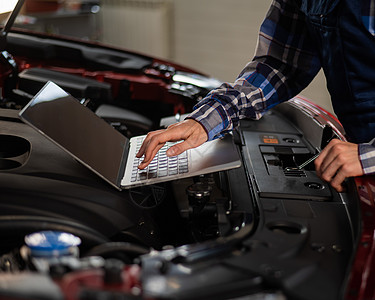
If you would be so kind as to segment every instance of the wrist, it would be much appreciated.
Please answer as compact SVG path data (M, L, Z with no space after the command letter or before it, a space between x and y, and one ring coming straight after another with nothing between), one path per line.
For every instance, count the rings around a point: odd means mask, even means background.
M220 136L223 131L231 130L232 124L230 118L227 117L227 114L224 108L221 104L215 102L211 105L207 104L201 106L188 115L186 119L191 119L199 123L203 128L207 134L208 140L212 140L217 137Z

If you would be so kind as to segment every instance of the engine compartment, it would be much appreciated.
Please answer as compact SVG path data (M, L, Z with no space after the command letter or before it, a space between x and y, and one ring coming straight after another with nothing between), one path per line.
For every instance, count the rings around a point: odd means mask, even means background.
M240 168L149 186L121 191L116 190L69 156L43 136L19 120L16 110L2 109L0 114L1 165L0 178L0 235L2 239L0 266L1 274L14 274L14 280L30 280L36 273L44 283L62 293L72 294L71 299L98 299L102 293L127 295L125 299L225 299L247 295L255 297L265 293L279 299L339 299L343 295L359 233L359 214L355 195L349 187L347 193L338 194L316 176L313 166L308 166L300 172L289 174L285 170L312 156L321 146L322 140L338 135L334 131L315 122L314 137L305 136L296 123L290 122L289 115L296 115L299 108L292 103L285 103L278 109L273 109L259 121L244 120L239 130L234 133L235 142L241 154L243 163ZM47 230L69 232L80 238L79 255L38 262L43 259L31 256L25 249L24 238L28 234ZM311 122L311 116L304 113L298 122ZM20 296L20 292L7 288L0 291ZM116 279L107 279L108 274L113 267ZM118 290L113 290L111 280L116 280ZM75 293L67 292L74 286ZM321 288L326 292L322 297Z
M320 151L331 138L344 138L343 130L335 118L305 99L297 97L272 109L260 121L244 120L232 135L243 162L240 168L122 191L116 190L32 128L20 121L18 112L48 79L55 81L127 137L158 128L160 119L171 115L175 122L218 83L192 70L155 59L99 45L28 33L9 33L6 51L1 51L0 80L2 95L0 103L0 233L0 297L10 299L230 299L246 300L269 299L275 300L296 299L343 299L358 295L360 290L349 284L357 249L366 245L360 243L362 226L357 189L353 180L346 181L346 192L338 194L318 178L312 163L297 172L294 168ZM31 237L44 238L50 233L72 234L81 241L64 248L63 254L51 247L41 256L27 240ZM368 186L362 186L362 198Z

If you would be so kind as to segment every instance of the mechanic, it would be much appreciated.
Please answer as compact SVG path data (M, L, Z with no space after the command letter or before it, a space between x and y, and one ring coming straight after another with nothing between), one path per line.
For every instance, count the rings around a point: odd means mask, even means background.
M342 184L345 178L375 173L375 8L375 0L274 0L260 30L257 49L254 58L247 65L233 84L225 83L219 88L210 92L194 109L195 109L184 121L170 126L165 130L149 132L137 156L145 155L143 162L139 165L140 170L145 168L166 141L185 140L166 151L169 156L177 155L190 148L196 147L208 140L217 138L236 127L242 118L258 119L270 108L297 95L311 82L322 67L327 80L327 85L335 113L345 129L349 142L333 140L323 149L315 162L317 174L324 180L328 182L339 192L343 191Z

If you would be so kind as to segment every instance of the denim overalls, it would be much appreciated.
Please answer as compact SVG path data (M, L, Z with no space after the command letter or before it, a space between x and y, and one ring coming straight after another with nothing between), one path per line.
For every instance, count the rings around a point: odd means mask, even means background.
M300 8L307 18L307 24L319 52L321 63L327 79L327 86L332 98L332 102L334 110L344 127L350 141L358 143L368 142L375 137L375 38L364 25L361 18L361 0L300 0Z

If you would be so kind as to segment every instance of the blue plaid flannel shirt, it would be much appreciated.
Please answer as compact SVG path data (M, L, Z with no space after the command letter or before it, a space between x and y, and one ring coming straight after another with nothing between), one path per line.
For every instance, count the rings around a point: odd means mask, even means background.
M307 39L307 31L303 14L293 4L291 0L274 0L262 25L259 34L258 46L253 60L247 64L234 83L224 83L219 88L212 91L196 106L194 112L187 116L202 124L208 135L209 141L238 126L240 119L246 118L257 119L261 118L265 111L282 102L291 99L304 89L313 79L319 71L321 67L319 59L311 40ZM375 138L368 143L359 145L359 154L363 169L365 174L375 173ZM375 36L375 0L364 0L363 4L362 15L363 22L370 32Z

